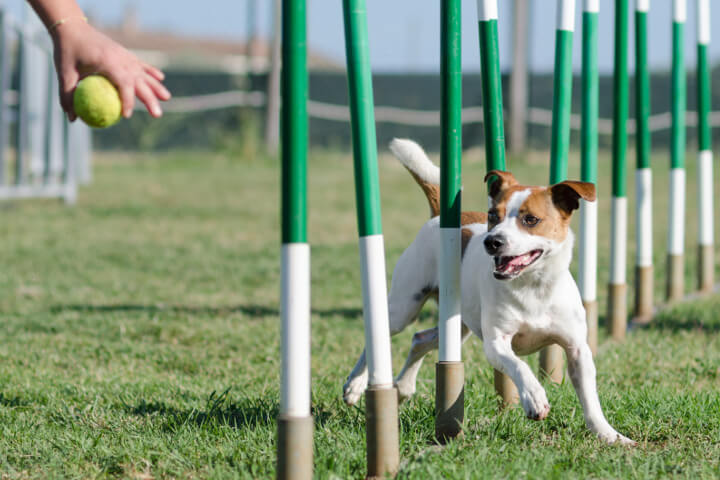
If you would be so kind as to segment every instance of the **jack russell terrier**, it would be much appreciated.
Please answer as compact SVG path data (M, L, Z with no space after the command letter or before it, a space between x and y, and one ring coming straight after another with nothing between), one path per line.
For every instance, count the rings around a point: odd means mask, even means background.
M547 417L550 407L545 391L527 364L517 355L529 355L555 342L564 348L568 361L568 372L582 406L587 427L605 442L633 445L633 441L617 432L604 417L596 390L596 371L588 344L585 314L577 287L569 271L574 237L569 227L571 215L579 206L579 200L595 201L595 187L591 183L566 181L547 187L523 186L508 172L490 171L485 180L496 177L490 187L491 207L486 215L480 212L462 212L462 261L461 272L463 341L467 339L471 331L481 338L488 361L493 367L509 376L517 387L523 408L530 419L541 420ZM427 300L437 296L439 277L440 234L439 219L439 169L416 143L409 140L394 139L389 148L412 175L425 194L430 205L431 219L423 225L415 239L400 257L394 269L388 301L391 335L400 332L414 320ZM425 355L438 347L438 327L415 333L407 360L396 381L401 401L414 393L418 371ZM344 401L351 405L355 404L367 387L367 369L364 351L344 385Z

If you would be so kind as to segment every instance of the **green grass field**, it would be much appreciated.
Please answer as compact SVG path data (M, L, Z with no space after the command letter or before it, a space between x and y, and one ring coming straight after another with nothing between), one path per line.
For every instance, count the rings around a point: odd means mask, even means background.
M274 473L279 374L279 203L277 162L261 158L242 161L222 154L179 153L160 155L97 155L93 184L81 190L78 205L70 209L50 200L0 204L0 478L270 478ZM720 297L713 297L665 311L650 328L632 331L624 344L613 343L602 333L597 363L600 397L609 421L621 432L640 442L632 449L602 445L585 428L581 410L570 384L546 386L553 411L543 423L526 420L520 408L498 411L491 373L477 338L466 343L466 436L441 449L433 446L434 356L429 357L421 372L417 396L400 407L402 478L717 478L720 474ZM349 409L341 401L341 386L363 345L360 289L351 163L346 155L314 152L310 159L313 326L313 411L315 418L315 465L317 478L361 478L364 474L364 405ZM422 194L402 167L383 155L380 168L389 272L428 214ZM662 296L666 218L667 158L658 154L655 187L657 300ZM599 279L602 315L607 274L609 157L601 157L601 251ZM469 151L464 163L466 209L481 209L485 206L481 154ZM687 289L694 284L695 222L695 173L688 171ZM509 163L521 182L544 183L547 177L545 153ZM393 339L396 370L404 359L414 327ZM437 308L425 308L418 329L431 327Z

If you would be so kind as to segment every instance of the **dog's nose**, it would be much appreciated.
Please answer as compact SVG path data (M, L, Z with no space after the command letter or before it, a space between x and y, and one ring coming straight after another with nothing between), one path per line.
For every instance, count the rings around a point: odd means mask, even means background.
M503 236L495 235L488 235L484 240L484 245L486 250L489 255L495 255L505 246L506 242Z

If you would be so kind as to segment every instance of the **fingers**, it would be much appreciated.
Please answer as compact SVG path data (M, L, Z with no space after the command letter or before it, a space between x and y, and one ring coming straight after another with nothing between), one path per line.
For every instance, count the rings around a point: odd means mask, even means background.
M74 111L73 100L73 94L79 79L78 71L70 67L69 69L64 69L58 74L60 102L63 109L67 113L69 121L73 121L76 119L76 115Z
M130 118L132 114L134 106L135 100L135 91L134 84L126 81L127 82L114 82L118 88L122 105L122 114L124 118Z
M147 77L146 81L149 87L150 87L157 98L163 101L167 101L171 98L171 94L163 84L154 77Z
M145 72L158 81L161 82L165 79L165 76L163 72L157 68L151 65L144 63L142 68L146 71Z
M162 111L158 102L158 98L153 90L146 82L141 81L136 84L135 92L138 98L145 104L148 111L155 118L162 116Z

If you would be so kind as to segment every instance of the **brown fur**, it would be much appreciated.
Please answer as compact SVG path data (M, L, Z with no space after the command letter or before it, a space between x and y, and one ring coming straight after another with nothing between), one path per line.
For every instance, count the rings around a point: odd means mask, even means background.
M433 218L439 215L440 209L440 186L426 182L423 180L413 172L408 170L417 183L424 192L430 208L430 217Z

